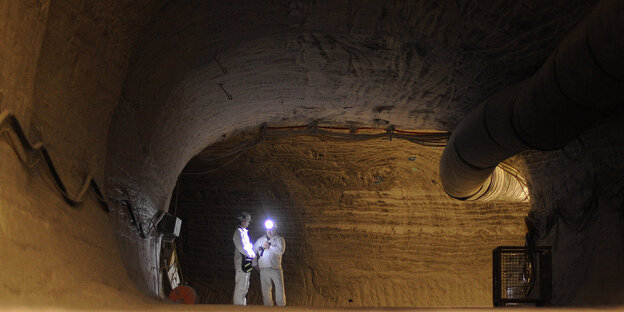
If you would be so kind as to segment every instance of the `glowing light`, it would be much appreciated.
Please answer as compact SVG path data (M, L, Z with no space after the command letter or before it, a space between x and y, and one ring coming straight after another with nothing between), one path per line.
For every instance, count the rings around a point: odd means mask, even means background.
M269 219L265 221L265 228L268 229L272 229L274 226L274 224L272 220Z

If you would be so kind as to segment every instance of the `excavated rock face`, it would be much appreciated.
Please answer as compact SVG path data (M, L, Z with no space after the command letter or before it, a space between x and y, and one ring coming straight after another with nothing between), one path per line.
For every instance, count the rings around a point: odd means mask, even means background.
M159 4L154 1L28 1L1 1L0 6L0 112L12 111L31 142L43 142L70 194L77 194L87 173L91 173L100 184L104 179L108 129L120 94L132 50L139 33ZM52 308L96 309L102 307L113 309L141 306L154 302L136 289L121 260L124 253L118 247L107 215L92 197L78 207L70 207L60 195L39 153L25 152L26 166L15 153L22 147L5 118L0 127L0 260L2 266L0 270L0 309L30 310Z
M184 276L198 287L203 302L228 303L233 281L231 258L232 216L241 208L253 212L257 220L270 212L278 221L289 246L284 259L288 299L293 305L340 306L489 306L489 252L494 245L523 243L522 220L529 208L524 204L481 204L452 201L441 192L437 170L440 148L428 148L401 141L327 142L311 137L268 141L237 154L235 160L206 161L210 145L230 139L239 130L257 130L264 122L271 126L307 125L314 121L327 126L453 130L466 114L498 89L532 75L574 25L589 13L596 1L575 0L481 1L213 1L104 1L0 1L0 110L13 110L32 139L44 141L71 193L76 193L87 170L106 188L112 226L120 249L116 252L106 214L93 202L72 211L54 191L42 166L31 169L21 163L7 140L0 141L0 236L2 240L0 301L76 307L112 306L143 302L126 275L119 254L131 279L146 293L157 294L161 286L159 266L160 241L151 221L157 211L169 210L184 218L179 247ZM539 231L540 243L553 246L555 304L624 304L622 184L623 133L621 117L615 116L560 151L527 152L513 159L526 177L532 197L531 214ZM224 167L205 175L181 175L179 196L170 196L182 171L210 171L220 166ZM134 225L122 201L132 202L136 219ZM259 302L257 289L251 288L250 301ZM251 227L254 239L262 233L259 228Z
M389 127L420 129L452 130L464 114L501 87L529 76L541 65L559 41L594 5L585 1L522 2L506 1L496 3L420 1L391 2L369 1L355 3L347 1L308 2L298 1L187 1L166 3L137 43L120 102L110 128L107 166L109 194L116 198L130 197L136 204L141 219L148 220L159 210L166 210L177 177L188 161L206 147L238 130L256 128L265 122L271 126L307 124L314 120L323 125ZM124 229L128 218L121 209L116 224L125 249L139 251L130 255L131 259L152 259L158 252L158 243L152 240L138 244ZM154 292L154 273L149 260L130 263L131 272Z
M493 4L465 3L461 5L431 1L392 3L373 1L354 3L343 1L307 3L296 1L251 1L223 2L189 1L182 3L172 2L163 7L140 40L127 77L121 102L111 126L108 171L116 185L140 186L152 209L166 207L175 179L188 160L203 149L234 130L256 127L265 122L274 125L306 124L313 120L332 125L394 126L398 128L452 130L462 116L497 89L531 75L552 51L558 42L592 7L584 1L555 1L547 5L540 2L522 4L512 1Z
M183 231L177 242L183 276L198 290L203 303L230 304L234 288L233 239L237 211L249 211L255 220L250 227L250 237L254 241L264 234L264 219L276 220L287 247L282 260L288 305L336 307L406 306L410 307L487 306L491 304L491 277L492 249L500 245L524 245L524 217L528 212L528 203L469 203L453 200L445 194L438 180L437 164L442 147L428 147L397 139L390 141L386 139L337 141L313 137L287 137L268 139L252 147L244 143L235 143L239 137L205 150L192 160L182 173L169 209L184 221ZM262 304L258 274L253 272L248 300L249 304ZM255 142L248 137L244 142Z
M531 191L532 201L531 217L538 228L538 243L553 246L553 303L565 305L602 305L607 304L624 305L624 266L624 182L621 178L624 166L621 160L624 154L624 119L620 113L606 120L562 149L550 152L531 151L519 155L525 161L524 170Z

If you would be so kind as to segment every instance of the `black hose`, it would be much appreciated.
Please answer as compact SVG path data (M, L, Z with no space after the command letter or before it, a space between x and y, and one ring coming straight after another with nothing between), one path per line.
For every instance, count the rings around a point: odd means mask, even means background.
M76 196L72 196L68 194L67 189L60 176L46 148L42 142L31 143L25 134L19 122L13 113L8 110L0 113L0 134L8 130L1 128L6 123L17 137L22 148L29 152L34 153L43 159L54 183L64 199L70 206L77 206L85 202L86 194L90 187L93 189L101 206L104 211L109 212L108 204L100 188L93 178L91 174L88 174L80 190ZM17 146L13 144L14 151L20 156L20 152L17 150ZM29 166L26 159L20 157L20 160Z

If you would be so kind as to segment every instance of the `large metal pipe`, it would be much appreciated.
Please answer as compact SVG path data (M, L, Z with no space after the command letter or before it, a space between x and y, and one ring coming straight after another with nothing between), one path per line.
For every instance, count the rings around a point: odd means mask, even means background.
M447 194L457 199L468 200L488 199L495 200L510 197L492 183L494 170L500 162L526 149L551 150L565 146L619 104L624 103L624 36L624 0L603 0L594 9L562 42L541 68L531 78L502 90L490 97L464 118L453 133L443 153L440 164L441 181ZM493 195L499 193L504 197Z

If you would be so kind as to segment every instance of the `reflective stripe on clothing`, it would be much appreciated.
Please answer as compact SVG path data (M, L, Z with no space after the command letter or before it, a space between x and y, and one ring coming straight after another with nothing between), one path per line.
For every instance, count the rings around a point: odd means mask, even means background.
M233 303L236 305L246 305L246 295L248 291L249 285L250 273L246 273L242 271L242 262L243 256L250 258L254 258L256 254L252 251L253 247L248 236L248 230L240 226L234 233L233 240L235 246L234 257L234 263L236 275L235 278L235 288L233 298Z
M255 254L253 251L253 247L250 241L248 234L248 230L242 227L238 227L233 236L233 241L235 246L234 257L234 263L235 269L239 270L242 265L242 259L243 255L249 258L254 258Z

